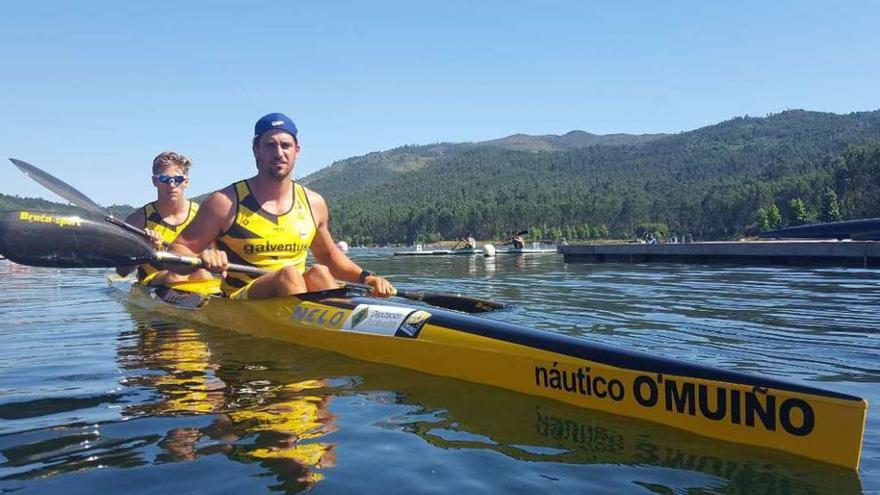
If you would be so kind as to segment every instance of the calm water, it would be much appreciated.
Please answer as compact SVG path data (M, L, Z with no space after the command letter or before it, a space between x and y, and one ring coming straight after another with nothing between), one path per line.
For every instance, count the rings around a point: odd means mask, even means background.
M315 493L724 493L747 494L880 493L880 429L875 412L870 410L859 474L773 452L735 446L648 424L480 386L352 360L334 354L166 319L131 307L103 281L106 270L61 270L24 268L0 260L0 489L5 493L254 493L311 491ZM513 309L487 316L600 342L753 373L766 374L866 397L872 405L880 403L880 272L867 270L668 265L564 264L559 256L395 258L380 250L354 250L351 257L407 288L460 292L513 303Z

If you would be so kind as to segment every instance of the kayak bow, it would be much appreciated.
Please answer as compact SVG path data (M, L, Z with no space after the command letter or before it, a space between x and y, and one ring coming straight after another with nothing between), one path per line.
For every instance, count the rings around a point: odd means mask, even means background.
M624 350L572 337L438 309L393 304L351 294L344 289L257 301L235 301L211 295L216 286L192 281L169 288L152 288L113 279L111 284L128 292L130 303L170 315L261 337L277 339L340 353L359 359L485 384L583 407L654 422L722 440L778 450L852 469L858 469L868 402L852 395Z

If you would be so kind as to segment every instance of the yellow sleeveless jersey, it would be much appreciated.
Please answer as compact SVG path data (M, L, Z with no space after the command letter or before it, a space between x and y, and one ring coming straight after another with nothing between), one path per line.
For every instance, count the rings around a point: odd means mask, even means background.
M316 234L317 230L304 187L294 183L294 199L292 207L285 214L277 215L266 212L251 192L246 180L232 184L237 196L237 210L232 226L217 239L217 248L226 252L230 263L243 264L274 271L286 266L296 266L302 274L305 270L305 266L309 248ZM252 282L257 277L230 270L220 286L225 295L232 295Z
M164 221L156 208L155 202L149 203L143 207L144 214L146 219L145 228L157 231L165 243L172 243L176 238L194 218L198 209L198 204L190 200L189 212L185 220L181 223L177 225L172 225ZM156 275L161 270L150 264L144 264L139 266L138 271L138 279L141 284L147 285Z

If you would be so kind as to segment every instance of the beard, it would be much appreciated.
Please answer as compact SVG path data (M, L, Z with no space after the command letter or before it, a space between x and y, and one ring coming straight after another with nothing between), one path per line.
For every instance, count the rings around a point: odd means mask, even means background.
M273 168L268 170L268 177L273 179L279 182L289 179L291 175L292 169L286 172L280 171Z
M282 168L279 168L273 161L272 163L261 165L259 169L266 177L275 180L279 182L290 179L293 171L293 164L286 165Z

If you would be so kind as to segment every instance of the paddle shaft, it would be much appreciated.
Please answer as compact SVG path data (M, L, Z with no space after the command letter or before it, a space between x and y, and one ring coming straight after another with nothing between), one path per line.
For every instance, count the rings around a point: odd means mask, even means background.
M155 252L155 261L160 262L177 264L189 266L199 267L203 266L203 262L199 257L186 256L182 256L162 251ZM226 269L240 272L256 276L261 276L271 272L263 269L245 265L230 263ZM397 291L396 295L406 298L420 300L424 299L424 294L416 292L402 291ZM342 281L347 286L369 291L372 291L372 286L354 282Z
M141 236L147 239L150 239L145 230L132 225L108 215L104 217L104 220L112 224L120 227L133 233ZM163 246L167 246L171 244L170 243L163 241Z

